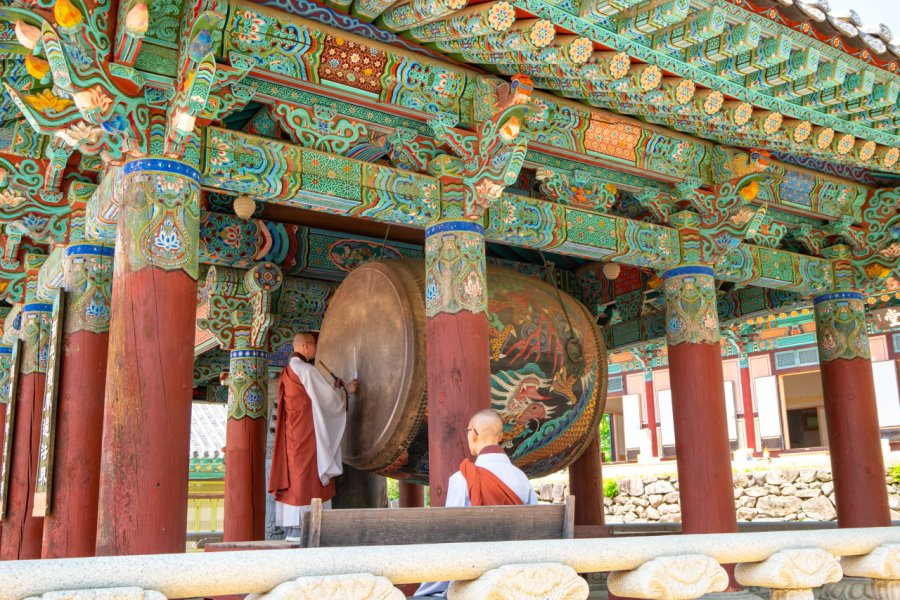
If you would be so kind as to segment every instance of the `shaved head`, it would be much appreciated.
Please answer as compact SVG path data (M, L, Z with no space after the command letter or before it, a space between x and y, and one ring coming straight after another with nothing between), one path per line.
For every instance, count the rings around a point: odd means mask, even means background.
M309 342L315 342L315 339L313 335L307 332L299 332L294 335L293 340L293 344L295 347L303 344Z
M477 456L481 450L485 447L499 444L503 431L503 423L501 418L498 413L490 409L485 409L476 413L472 417L469 422L467 434L470 450L473 456Z
M311 334L307 332L299 332L294 335L292 344L294 353L295 352L302 354L308 361L315 357L316 343L315 337Z

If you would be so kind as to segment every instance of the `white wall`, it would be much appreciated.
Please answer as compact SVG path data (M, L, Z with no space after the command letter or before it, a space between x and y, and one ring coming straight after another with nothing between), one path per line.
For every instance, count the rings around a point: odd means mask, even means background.
M898 389L897 369L895 361L889 360L878 362L873 362L872 366L875 384L875 389L879 423L881 428L900 426L900 393Z
M777 376L757 377L754 382L754 388L759 420L760 437L765 438L782 437L781 411L779 399Z

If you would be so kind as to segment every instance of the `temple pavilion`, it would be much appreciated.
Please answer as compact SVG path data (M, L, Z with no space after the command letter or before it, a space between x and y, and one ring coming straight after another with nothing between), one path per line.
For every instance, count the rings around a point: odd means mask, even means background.
M287 362L293 332L319 330L342 279L373 260L421 261L424 285L431 504L442 505L447 478L458 466L467 418L491 402L490 360L510 342L488 316L489 269L497 265L541 280L582 302L604 335L607 354L599 357L618 459L676 454L684 533L736 532L730 453L828 445L840 527L890 526L881 447L900 436L897 378L900 300L900 50L887 26L867 27L855 13L837 14L822 0L4 0L0 10L0 295L2 299L0 517L0 560L184 552L190 468L190 418L192 401L227 403L224 534L230 542L264 538L265 450L272 379ZM603 524L599 442L596 436L569 469L578 525ZM796 376L818 397L812 404L796 403ZM522 426L538 430L560 415L538 412ZM411 482L401 492L407 506L422 501Z

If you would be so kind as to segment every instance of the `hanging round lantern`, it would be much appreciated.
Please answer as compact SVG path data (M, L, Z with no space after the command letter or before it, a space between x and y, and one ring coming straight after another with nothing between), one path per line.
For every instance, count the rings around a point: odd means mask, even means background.
M618 263L608 262L603 265L602 270L603 275L609 280L614 280L620 275L621 267Z
M253 215L256 209L256 205L253 199L247 196L241 196L234 200L233 207L235 214L240 218L246 220L250 219Z

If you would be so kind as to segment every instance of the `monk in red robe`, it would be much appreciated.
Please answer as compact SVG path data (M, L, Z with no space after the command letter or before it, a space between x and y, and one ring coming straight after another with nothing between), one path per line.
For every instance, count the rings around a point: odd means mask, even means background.
M470 453L477 458L474 462L467 458L462 461L459 471L450 478L445 506L451 507L538 504L538 498L525 473L514 466L499 444L503 429L502 419L494 410L486 409L475 414L468 423L467 438ZM431 582L422 584L414 597L446 597L449 582Z
M356 394L357 382L353 381L344 386L341 380L331 375L326 376L314 366L316 340L310 333L300 333L294 336L293 345L294 353L280 376L275 436L268 490L276 498L276 524L287 530L287 540L298 541L301 515L308 510L313 498L321 498L325 508L329 508L335 492L334 478L342 473L341 443L346 423L346 394Z

